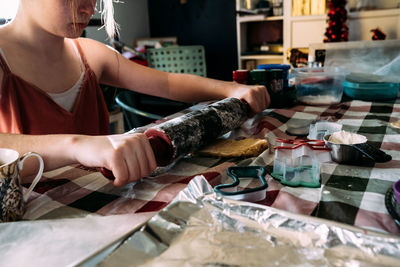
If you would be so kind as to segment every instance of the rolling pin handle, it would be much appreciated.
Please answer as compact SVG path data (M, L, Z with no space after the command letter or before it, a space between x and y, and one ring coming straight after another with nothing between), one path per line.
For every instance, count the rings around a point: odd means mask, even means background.
M152 148L157 164L157 166L165 166L171 163L172 161L172 156L173 154L172 147L166 142L161 138L157 136L150 136L148 139ZM100 170L103 176L110 180L115 180L113 173L109 170L103 167Z
M115 180L115 178L112 172L109 170L103 167L100 170L100 171L104 177L105 177L110 180Z
M252 117L255 115L252 111L250 107L250 106L246 100L242 99L240 100L244 106L244 109L247 115L247 117L251 118Z
M173 148L165 141L160 137L158 136L149 136L148 139L152 148L157 164L157 166L165 166L171 163L172 162L173 152Z

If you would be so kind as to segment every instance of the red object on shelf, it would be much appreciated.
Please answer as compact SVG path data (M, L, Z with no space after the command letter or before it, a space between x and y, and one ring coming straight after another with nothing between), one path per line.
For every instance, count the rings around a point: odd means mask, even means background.
M378 28L374 29L372 29L371 32L373 33L372 40L385 40L386 38L386 34L385 34Z
M328 26L326 29L324 42L339 42L348 41L348 27L346 24L347 17L347 13L346 6L347 0L329 0L328 6L329 10L327 15L328 17Z

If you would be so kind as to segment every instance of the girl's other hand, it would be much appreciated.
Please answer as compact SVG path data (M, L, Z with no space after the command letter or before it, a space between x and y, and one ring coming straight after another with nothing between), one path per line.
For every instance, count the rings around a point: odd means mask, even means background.
M266 109L270 104L270 97L268 92L265 86L259 85L246 85L235 83L233 83L232 89L227 97L234 97L239 99L244 100L248 103L253 113L256 114Z

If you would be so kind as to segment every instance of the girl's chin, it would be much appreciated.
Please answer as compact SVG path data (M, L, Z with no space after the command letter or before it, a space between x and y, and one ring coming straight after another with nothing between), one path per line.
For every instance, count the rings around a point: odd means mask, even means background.
M77 31L71 30L73 31L68 31L65 35L66 38L77 38L81 36L82 36L83 30L75 30Z
M65 37L72 38L76 38L81 36L84 31L86 27L86 25L82 24L70 24L66 32Z

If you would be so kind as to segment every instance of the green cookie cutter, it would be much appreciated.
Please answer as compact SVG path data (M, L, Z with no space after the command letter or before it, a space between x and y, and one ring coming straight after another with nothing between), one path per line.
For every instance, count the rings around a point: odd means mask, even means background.
M238 200L253 201L251 202L259 201L265 199L266 191L268 184L264 177L266 176L267 172L264 167L260 166L233 166L227 168L227 174L233 179L233 183L229 184L221 184L214 187L214 191L219 194L228 198ZM233 188L237 187L240 183L240 178L258 178L262 185L258 187L254 188L250 188L238 191L224 191L223 189Z

